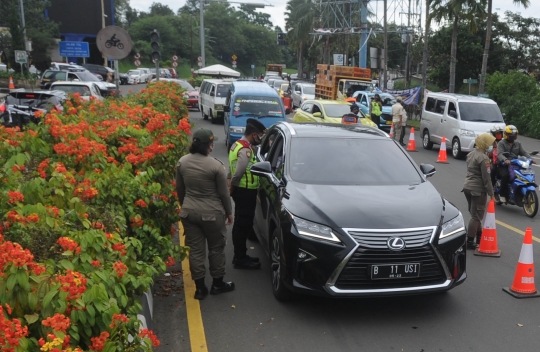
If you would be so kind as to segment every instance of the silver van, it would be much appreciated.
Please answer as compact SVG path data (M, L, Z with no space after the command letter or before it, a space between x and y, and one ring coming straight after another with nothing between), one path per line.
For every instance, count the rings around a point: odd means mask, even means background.
M493 126L505 127L505 122L497 104L491 99L465 95L429 92L424 101L420 126L423 148L432 149L434 143L440 144L444 135L446 139L446 146L451 149L452 156L457 159L461 158L467 153L474 149L476 136L482 133L489 132Z
M223 107L226 101L227 94L233 79L205 79L202 83L199 92L199 106L204 120L210 119L212 124L216 123L218 119L222 121L224 116Z

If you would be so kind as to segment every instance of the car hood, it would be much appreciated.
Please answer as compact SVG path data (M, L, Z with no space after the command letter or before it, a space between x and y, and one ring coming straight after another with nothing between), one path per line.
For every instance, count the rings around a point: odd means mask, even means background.
M116 87L116 85L111 83L105 82L95 82L101 90L102 89L115 89Z
M408 228L439 225L444 208L444 200L431 183L427 182L412 186L405 185L385 186L360 186L310 185L293 182L289 182L285 190L289 195L285 195L283 202L288 211L299 217L336 228L353 228L376 229Z
M339 124L342 123L342 118L327 117L324 122L327 123L335 123ZM367 126L376 127L377 125L367 118L360 118L360 123Z

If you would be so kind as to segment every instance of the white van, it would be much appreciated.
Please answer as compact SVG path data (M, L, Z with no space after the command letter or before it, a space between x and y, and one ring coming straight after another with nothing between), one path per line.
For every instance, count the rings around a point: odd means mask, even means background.
M205 79L202 83L199 92L199 106L204 120L207 120L210 116L211 123L215 124L218 119L223 120L224 115L223 113L223 109L230 86L233 80L231 79Z
M489 133L492 127L497 126L505 127L505 122L497 104L493 100L479 97L464 95L444 93L435 93L429 92L424 101L420 126L423 147L426 149L432 149L434 143L440 144L443 136L446 138L446 146L452 148L452 156L457 159L463 157L465 153L471 152L475 146L475 139L479 134L488 132Z

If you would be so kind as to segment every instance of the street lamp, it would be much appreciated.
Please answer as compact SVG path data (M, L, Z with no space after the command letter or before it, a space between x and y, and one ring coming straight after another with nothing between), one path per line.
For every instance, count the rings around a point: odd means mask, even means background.
M258 3L253 3L239 2L223 0L200 0L200 35L201 57L201 68L206 66L205 63L205 43L204 20L204 5L205 1L208 2L233 3L236 4L243 4L252 7L257 8L272 7L274 6L270 4Z

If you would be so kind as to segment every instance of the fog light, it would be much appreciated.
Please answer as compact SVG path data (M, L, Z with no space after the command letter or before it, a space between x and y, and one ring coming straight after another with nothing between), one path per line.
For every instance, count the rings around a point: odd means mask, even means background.
M308 256L307 255L305 252L301 251L298 253L298 258L300 259L304 259Z
M297 259L298 257L299 261L304 262L310 261L318 258L308 252L301 249L299 249L297 256Z

